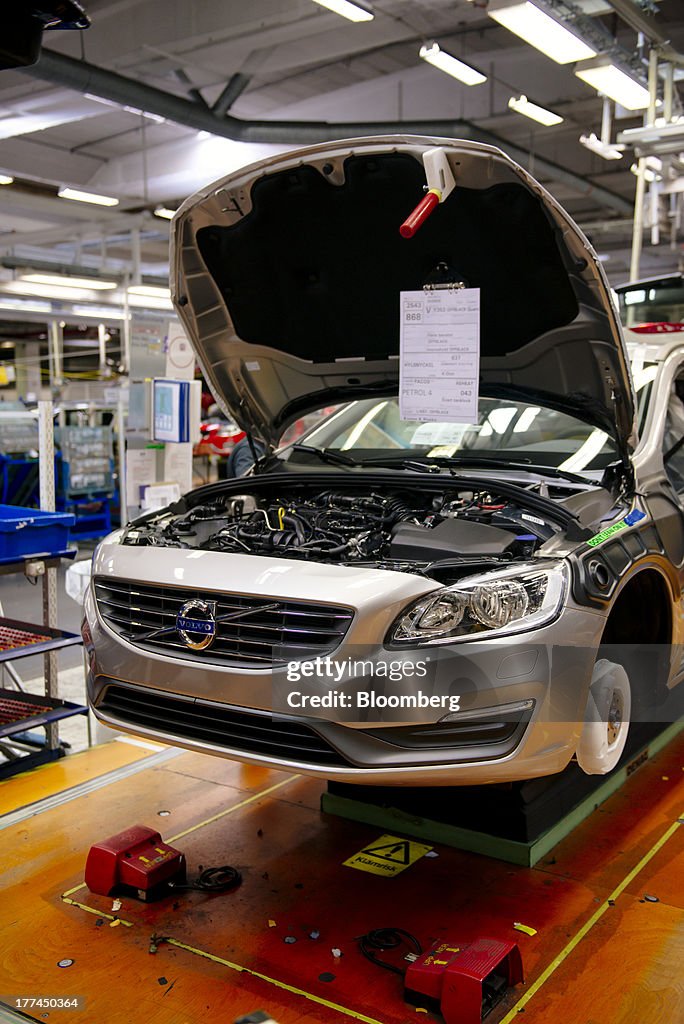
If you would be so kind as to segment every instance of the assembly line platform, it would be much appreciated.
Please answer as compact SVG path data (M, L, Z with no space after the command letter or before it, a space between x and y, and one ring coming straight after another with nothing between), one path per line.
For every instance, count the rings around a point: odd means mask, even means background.
M0 783L0 842L4 893L0 905L0 1002L10 1006L17 997L78 997L83 1008L44 1012L25 1007L29 1019L79 1024L92 1021L198 1024L209 1020L226 1023L261 1008L280 1024L407 1024L440 1019L403 1001L401 979L361 958L356 937L381 926L407 929L427 947L437 939L465 942L483 934L519 942L527 980L487 1016L487 1023L654 1024L684 1021L684 837L682 795L684 735L635 769L623 786L533 867L525 867L429 841L401 871L360 870L372 850L392 848L381 828L320 813L324 782L237 765L224 760L120 739ZM205 866L232 864L243 873L242 887L225 896L183 891L154 904L92 895L82 881L89 846L133 824L149 825L185 854L191 879ZM0 1007L1 1020L13 1019Z
M325 812L388 830L482 854L523 866L534 866L609 798L647 761L673 741L684 729L684 718L665 726L661 723L640 723L632 725L620 762L608 776L587 776L573 760L562 773L548 777L497 785L421 789L414 787L359 787L351 784L331 782L322 797L322 808Z

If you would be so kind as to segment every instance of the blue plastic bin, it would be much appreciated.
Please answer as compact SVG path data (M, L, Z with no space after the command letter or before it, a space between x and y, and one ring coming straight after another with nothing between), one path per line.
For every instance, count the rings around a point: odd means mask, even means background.
M40 555L46 556L60 554L68 549L70 528L76 522L73 514L50 512L17 506L0 504L0 563L17 561L27 556Z

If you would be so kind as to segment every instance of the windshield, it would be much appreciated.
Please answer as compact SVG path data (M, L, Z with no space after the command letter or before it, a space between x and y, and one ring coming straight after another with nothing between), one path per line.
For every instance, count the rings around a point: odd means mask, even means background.
M479 401L477 422L469 424L401 420L397 398L363 400L343 407L306 435L307 444L334 451L346 452L358 462L382 456L476 459L527 463L573 471L601 469L617 458L617 447L606 433L566 414L532 404L481 397Z
M379 399L373 398L346 404L328 412L324 419L298 438L309 448L345 453L356 462L396 458L445 458L526 464L574 473L601 471L618 457L617 445L604 431L565 413L529 403L479 397L477 422L469 424L431 421L401 420L397 397ZM658 369L655 363L645 363L639 353L632 352L632 374L636 403L636 422L638 436L643 431ZM295 450L289 457L306 456Z
M657 280L637 283L620 289L618 295L621 318L624 325L629 327L648 322L658 322L681 323L684 319L684 279L672 276Z

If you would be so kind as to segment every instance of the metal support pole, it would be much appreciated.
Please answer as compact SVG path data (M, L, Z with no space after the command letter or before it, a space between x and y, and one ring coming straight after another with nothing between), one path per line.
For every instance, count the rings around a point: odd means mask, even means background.
M48 387L50 390L50 394L54 383L55 372L54 371L54 357L52 341L52 322L48 322L48 344L47 348L48 364ZM43 377L41 372L40 375L40 385L37 394L38 398L42 392L43 384Z
M667 63L665 70L664 95L663 101L664 107L663 112L666 123L670 123L673 118L674 82L674 68L672 63Z
M118 464L119 486L119 502L121 522L122 527L128 522L127 508L126 471L125 415L124 404L120 400L117 405L116 418L116 424L118 443Z
M679 197L672 193L669 198L670 240L670 249L672 253L677 252L678 247L677 242L679 227Z
M130 232L131 244L132 278L133 285L141 285L141 248L140 231L137 227Z
M644 212L646 159L642 157L638 161L637 170L632 243L630 269L630 281L636 281L639 276L642 240Z
M40 396L42 386L41 371L40 342L29 342L21 343L17 342L15 358L16 362L16 389L18 394L25 396L31 396L31 400L37 400Z
M38 402L39 418L39 466L40 508L45 511L55 511L56 505L54 462L53 404L51 400Z
M39 422L39 472L40 506L43 511L55 511L56 502L55 491L53 413L52 400L38 402ZM51 628L57 628L57 569L47 567L42 577L43 597L43 624ZM58 668L56 651L52 651L44 655L45 693L48 698L58 696ZM46 726L46 738L49 749L54 750L59 746L58 726L56 722Z
M107 376L106 342L106 336L107 332L104 323L99 323L98 328L99 366L99 372L101 378Z
M49 338L50 366L50 386L61 386L63 382L62 362L63 352L63 326L61 322L51 321L48 326Z
M605 145L610 145L612 126L612 106L611 101L608 97L604 97L603 100L602 115L601 140Z
M637 179L635 197L633 230L630 269L630 281L637 280L639 276L643 237L644 211L646 176L646 161L644 157L640 157L637 164ZM656 49L651 49L649 53L648 81L649 93L649 102L644 121L644 125L651 125L655 122L657 98L658 74L658 55Z
M660 191L658 182L654 180L650 184L649 192L650 208L651 236L651 244L655 246L659 244L660 240L660 225L659 221L660 207L659 201Z
M128 274L126 273L123 284L123 307L124 317L122 331L122 361L125 374L130 375L131 357L131 319L130 308L128 298L128 288L130 281Z
M651 49L649 53L648 81L649 97L649 102L647 110L647 124L652 125L655 123L657 99L658 73L658 54L655 49Z

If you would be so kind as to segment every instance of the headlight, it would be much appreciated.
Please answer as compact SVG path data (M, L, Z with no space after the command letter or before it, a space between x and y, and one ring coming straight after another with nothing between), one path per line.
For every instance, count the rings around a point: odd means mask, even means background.
M405 610L395 622L387 638L390 643L411 644L442 643L533 629L552 621L559 612L564 597L566 577L562 564L558 563L544 568L519 566L515 569L472 577L421 599Z

